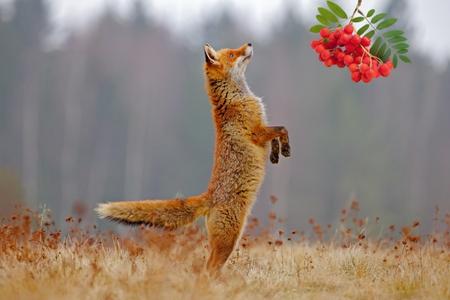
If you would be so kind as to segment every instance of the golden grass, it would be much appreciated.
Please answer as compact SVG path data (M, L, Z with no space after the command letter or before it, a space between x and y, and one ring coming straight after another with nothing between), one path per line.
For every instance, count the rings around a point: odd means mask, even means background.
M208 278L203 269L207 253L207 242L202 230L195 226L183 229L179 232L159 232L149 229L134 229L132 238L120 237L106 233L98 233L94 227L81 229L81 224L71 219L67 219L72 228L66 236L53 229L51 224L42 223L42 216L26 213L4 221L0 231L0 299L7 299L450 299L450 242L448 229L442 232L420 237L412 234L418 223L402 229L398 239L392 240L387 237L367 240L358 226L367 227L355 218L352 226L341 223L333 236L322 242L318 239L326 235L312 219L311 222L316 234L314 239L297 232L286 233L281 231L271 235L266 232L245 236L224 269L221 277L216 279ZM256 230L258 220L251 220L249 224L249 230Z

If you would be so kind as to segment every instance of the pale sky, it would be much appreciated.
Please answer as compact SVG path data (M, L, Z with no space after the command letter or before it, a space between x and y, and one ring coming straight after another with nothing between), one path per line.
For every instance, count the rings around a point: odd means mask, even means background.
M316 11L317 3L324 3L324 0L211 0L142 0L146 5L148 14L159 23L167 25L170 30L177 34L194 33L204 23L211 19L216 18L223 8L227 8L256 36L262 38L270 37L271 30L279 24L285 11L285 3L295 3L295 11L308 26L313 22ZM415 42L413 46L419 51L426 52L433 51L432 57L435 63L442 67L450 58L450 36L443 21L450 17L450 0L407 0L410 4L409 14L416 33L409 38ZM51 5L51 16L54 27L53 36L57 39L63 39L64 33L75 28L81 29L94 21L104 8L108 6L113 9L121 16L126 17L134 1L130 0L47 0ZM363 0L363 8L382 8L386 0ZM354 6L357 0L337 0L349 13ZM0 3L9 3L14 0L0 0Z

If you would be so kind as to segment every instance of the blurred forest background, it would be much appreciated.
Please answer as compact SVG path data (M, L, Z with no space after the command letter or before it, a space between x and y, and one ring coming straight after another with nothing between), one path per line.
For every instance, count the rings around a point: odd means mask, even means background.
M450 205L450 72L448 66L437 70L429 62L429 58L412 51L413 64L400 66L389 79L379 80L369 85L355 85L341 69L324 69L309 46L312 37L303 21L291 12L287 1L285 17L267 39L259 40L242 26L231 13L225 11L204 26L205 40L200 40L194 48L190 39L177 37L146 14L137 0L128 19L118 18L113 11L106 9L100 19L84 30L72 32L60 46L50 49L43 45L49 26L48 9L44 0L17 0L13 5L14 13L0 20L0 213L7 214L16 202L35 208L49 207L60 224L80 202L86 203L90 218L95 219L91 209L99 202L126 199L163 198L200 193L205 189L211 170L214 135L209 103L204 88L202 43L207 41L217 48L238 46L251 40L255 47L255 56L246 73L251 89L265 101L272 125L284 125L289 129L293 154L291 159L282 159L279 165L268 164L266 180L254 209L255 215L265 218L269 210L271 194L279 198L278 213L287 218L287 227L306 227L310 216L325 224L338 221L341 209L353 196L359 200L364 214L373 218L379 215L386 224L407 222L418 218L430 226L435 205L448 212ZM414 27L403 12L407 1L391 1L386 9L401 19L411 33Z

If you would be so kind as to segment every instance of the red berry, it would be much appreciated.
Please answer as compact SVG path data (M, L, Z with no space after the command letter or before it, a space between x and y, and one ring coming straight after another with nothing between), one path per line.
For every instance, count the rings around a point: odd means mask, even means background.
M321 44L319 45L315 48L315 49L317 53L323 53L321 52L325 51L325 47Z
M331 55L329 51L327 50L325 50L321 52L320 55L321 59L325 60L324 61L330 58Z
M330 58L326 60L325 59L324 65L328 67L331 67L334 63L332 59Z
M366 83L369 83L375 76L374 71L369 69L369 70L365 71L367 72L361 72L363 73L362 77L362 81Z
M346 46L346 53L349 54L353 53L355 51L356 47L356 46L350 43L349 42Z
M341 35L338 41L338 44L341 45L346 45L350 42L351 36L348 34L345 33Z
M337 52L336 56L337 60L342 62L344 59L346 55L342 52Z
M361 56L365 53L362 47L357 47L354 52L359 56Z
M378 67L378 61L376 59L372 58L371 60L373 69L377 69Z
M375 69L372 69L374 73L374 78L378 78L380 75L380 74L377 68L373 68Z
M341 38L340 37L343 33L341 29L339 28L337 28L334 33L334 37L337 39Z
M320 43L321 42L317 40L313 40L312 42L311 40L311 48L315 49Z
M330 34L330 37L329 35L328 40L336 40L335 32L333 30Z
M329 37L330 33L329 29L325 27L326 28L322 28L320 31L320 33L321 37L325 38Z
M344 68L346 66L344 62L338 62L337 65L339 68Z
M345 65L347 65L347 66L353 63L353 57L350 55L345 55L344 60Z
M367 78L371 79L375 78L375 71L371 69L370 69L364 74Z
M335 40L329 40L328 42L324 44L326 49L331 49L335 48L337 44Z
M330 41L336 41L336 38L333 31L331 31L329 36L328 39Z
M354 62L358 64L360 64L362 60L362 57L361 56L358 56L354 57Z
M362 61L364 64L370 65L371 59L370 58L366 56Z
M360 72L356 71L357 72L352 72L352 75L351 76L353 81L355 82L359 82L361 80L361 76Z
M391 69L393 69L394 65L393 67L393 64L391 60L388 60L388 62L387 60L385 64Z
M379 73L384 77L388 77L390 74L391 70L389 66L388 64L387 66L387 62L386 64L382 64L379 68Z
M363 74L365 73L370 69L368 65L363 63L362 65L361 63L360 70Z
M356 46L357 46L361 43L361 39L359 35L355 34L357 35L352 36L351 41L352 44Z
M359 68L357 64L354 63L349 65L349 69L352 73L358 70Z
M372 79L373 78L368 77L365 75L362 76L362 81L366 83L369 83Z
M347 25L344 27L344 29L345 33L350 34L352 34L354 29L352 24L351 23Z
M370 45L371 41L368 37L363 37L361 40L361 45L365 47L368 47Z

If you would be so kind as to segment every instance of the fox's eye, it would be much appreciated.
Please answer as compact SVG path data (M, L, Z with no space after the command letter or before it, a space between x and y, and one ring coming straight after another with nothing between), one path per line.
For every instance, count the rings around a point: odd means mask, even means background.
M232 52L230 55L229 53L229 58L232 58L230 59L234 58L234 54Z

